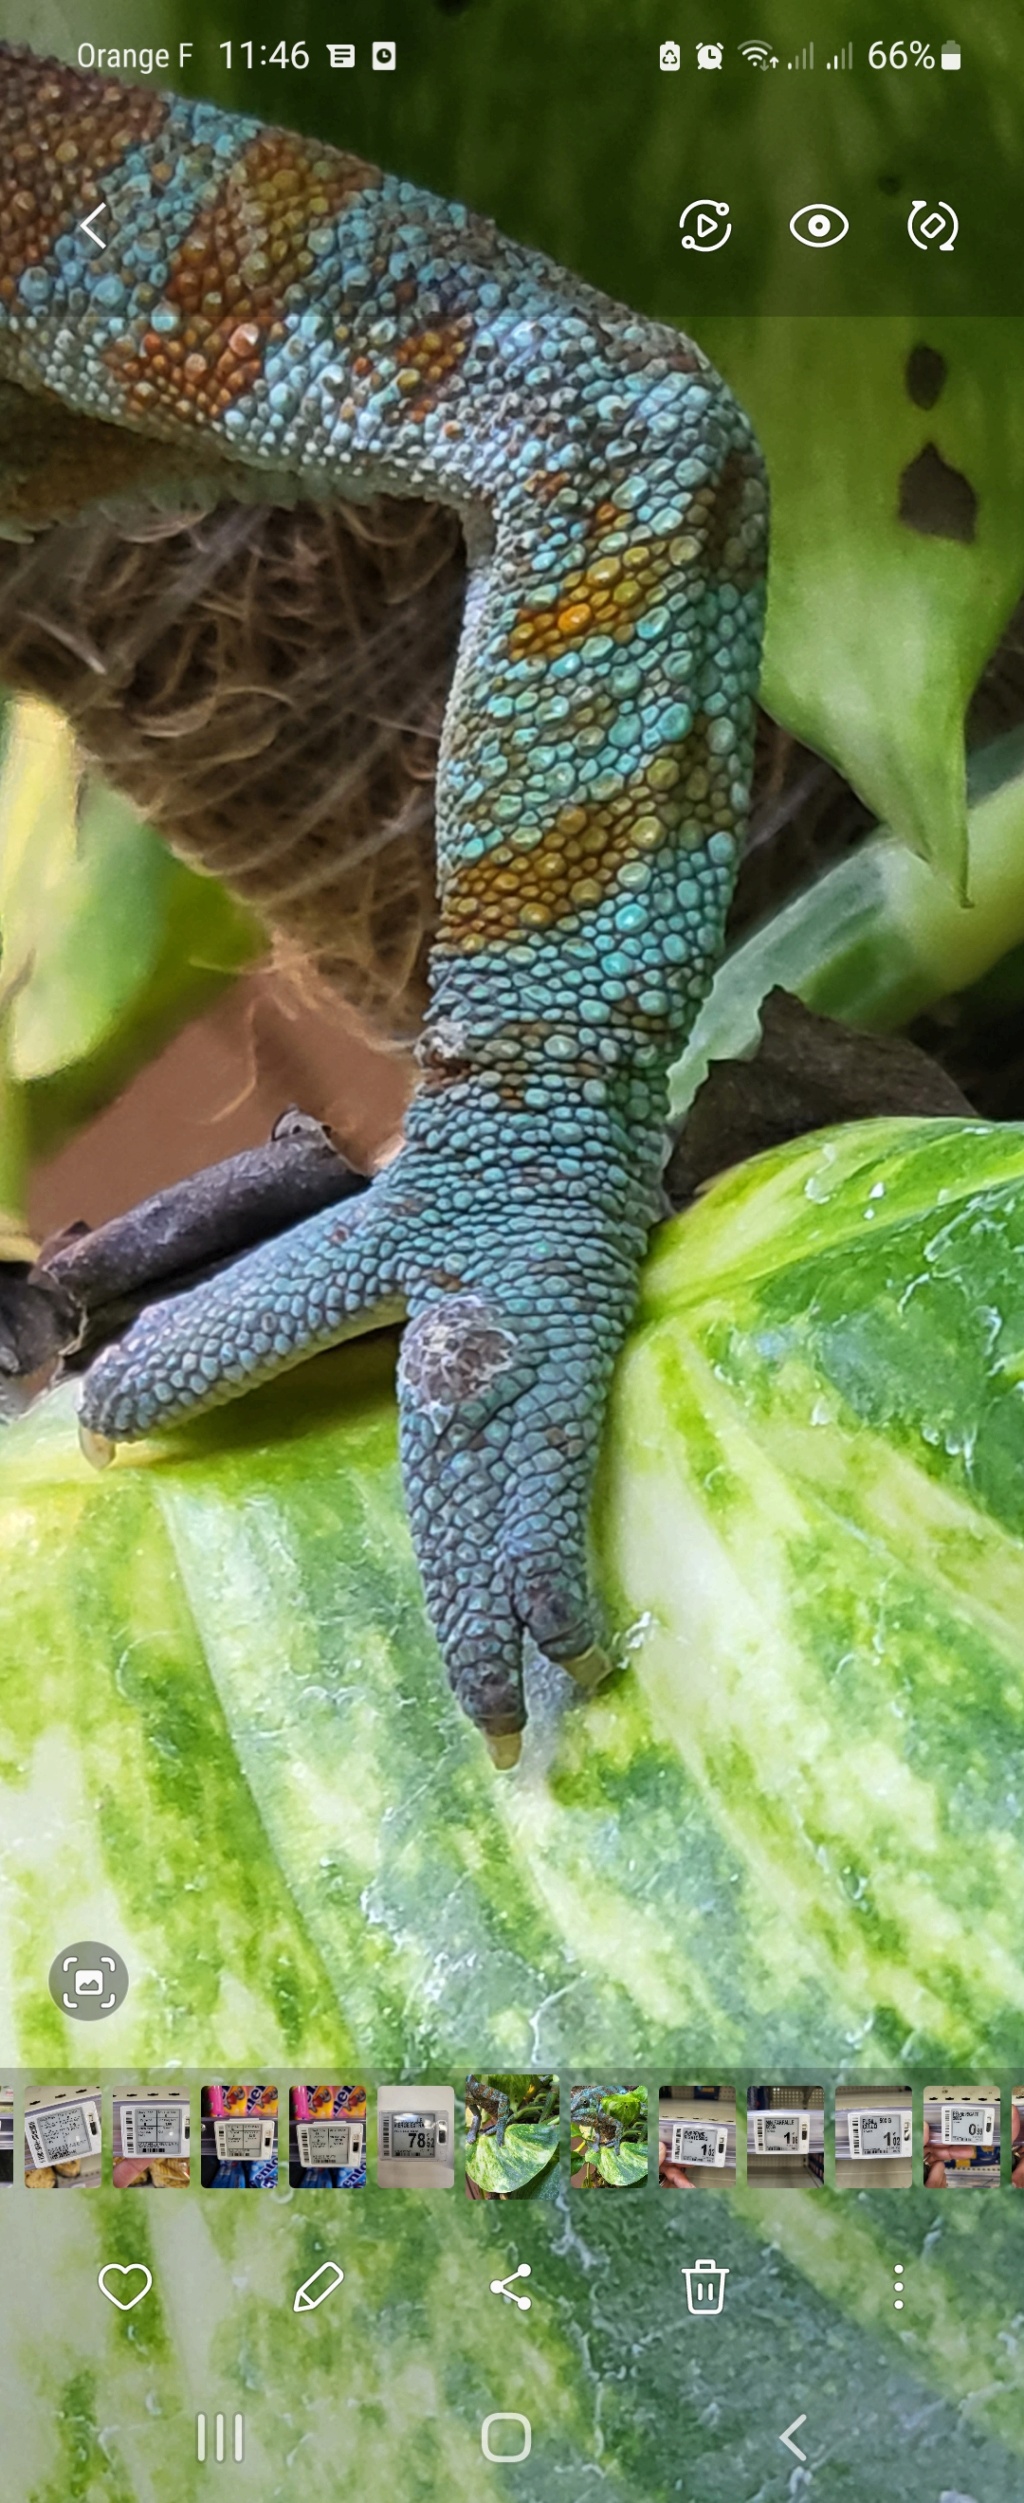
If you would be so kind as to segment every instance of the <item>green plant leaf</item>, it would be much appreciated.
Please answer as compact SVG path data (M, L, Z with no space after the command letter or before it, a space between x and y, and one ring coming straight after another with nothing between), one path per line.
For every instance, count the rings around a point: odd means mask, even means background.
M0 2047L10 2059L69 2058L76 2049L41 1983L60 1935L116 1935L134 1976L130 1996L106 2027L112 2060L260 2059L299 2045L319 2062L349 2053L371 2066L464 2060L467 2041L500 2047L501 2063L557 2068L578 2044L612 2078L684 2038L694 2062L787 2065L812 2036L821 2062L869 2068L899 2057L1005 2066L1018 2046L1024 1972L1015 1906L1024 1880L1024 1808L1008 1775L1024 1735L1024 1555L1020 1511L1024 1433L1024 1131L982 1123L874 1123L812 1137L728 1175L658 1237L612 1402L594 1524L627 1670L584 1705L535 1685L522 1769L501 1780L452 1701L425 1621L398 1482L389 1340L353 1346L161 1442L132 1447L99 1479L79 1460L67 1390L0 1435L0 1652L5 1664L0 1803L12 1954Z
M671 1115L678 1120L688 1108L713 1059L741 1058L756 1043L761 1002L776 983L821 1012L869 1028L888 1029L909 1021L950 991L963 991L987 978L1016 997L1024 935L1024 734L1015 731L974 752L969 771L969 908L964 908L947 880L883 828L791 900L736 948L722 966L670 1080Z
M703 326L702 343L726 372L753 420L767 458L772 490L773 540L762 700L781 722L837 765L881 819L961 887L965 879L967 831L964 709L1024 587L1024 339L1019 321L909 318L713 321ZM916 406L907 383L923 347L945 374L932 406ZM918 516L919 528L900 515L902 505Z
M617 2151L607 2145L601 2145L593 2159L604 2180L612 2187L636 2187L646 2182L648 2169L648 2155L646 2146L637 2146L624 2139Z
M559 2138L558 2121L546 2124L509 2124L500 2148L493 2133L482 2133L466 2156L466 2173L485 2192L507 2194L523 2188L544 2172L557 2157Z
M514 2199L524 2201L557 2202L560 2192L560 2169L557 2155L551 2158L546 2166L523 2186L509 2194Z
M35 1155L55 1147L61 1136L111 1095L191 1016L209 1003L237 971L264 951L265 937L255 920L214 881L185 867L122 799L83 767L71 734L54 708L24 699L8 707L0 780L0 999L4 1005L5 1088L22 1090L22 1112Z

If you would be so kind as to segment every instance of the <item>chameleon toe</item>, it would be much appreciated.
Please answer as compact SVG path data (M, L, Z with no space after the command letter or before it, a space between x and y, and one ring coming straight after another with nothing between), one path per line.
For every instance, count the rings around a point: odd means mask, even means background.
M596 1643L574 1658L561 1658L558 1664L585 1691L592 1691L614 1673L615 1661Z
M350 1210L326 1209L248 1253L204 1283L145 1308L119 1342L104 1349L84 1376L79 1411L83 1450L100 1465L104 1444L109 1456L116 1441L136 1439L230 1401L320 1351L402 1313L401 1296L383 1291L371 1214L372 1188Z

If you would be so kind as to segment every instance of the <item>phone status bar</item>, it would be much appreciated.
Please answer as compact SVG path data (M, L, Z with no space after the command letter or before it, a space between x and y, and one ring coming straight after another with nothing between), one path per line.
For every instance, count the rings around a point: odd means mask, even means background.
M701 73L719 73L735 63L762 74L777 72L848 71L864 66L873 71L901 72L907 70L959 72L963 64L962 47L957 39L897 38L858 43L850 39L832 48L812 38L790 54L765 40L753 39L730 45L718 40L683 44L676 40L661 41L658 48L659 68L666 73L678 73L691 66Z

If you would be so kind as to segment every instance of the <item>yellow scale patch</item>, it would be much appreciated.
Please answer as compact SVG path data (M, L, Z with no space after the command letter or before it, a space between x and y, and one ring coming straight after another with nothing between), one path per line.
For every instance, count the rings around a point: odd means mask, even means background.
M626 863L652 853L673 836L679 840L677 786L698 776L706 788L705 724L698 722L679 751L661 750L621 793L601 804L563 807L536 845L526 853L506 839L453 875L445 896L439 931L440 941L470 954L499 943L517 931L543 930L569 913L597 905L612 891ZM692 841L705 840L705 828L695 825Z

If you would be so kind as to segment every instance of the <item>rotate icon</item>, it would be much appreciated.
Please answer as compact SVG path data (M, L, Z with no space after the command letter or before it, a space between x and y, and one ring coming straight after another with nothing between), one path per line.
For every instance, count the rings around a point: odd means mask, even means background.
M907 222L907 234L918 249L927 250L935 243L942 252L952 252L959 230L959 222L957 214L950 204L940 201L933 206L923 200L914 200Z

